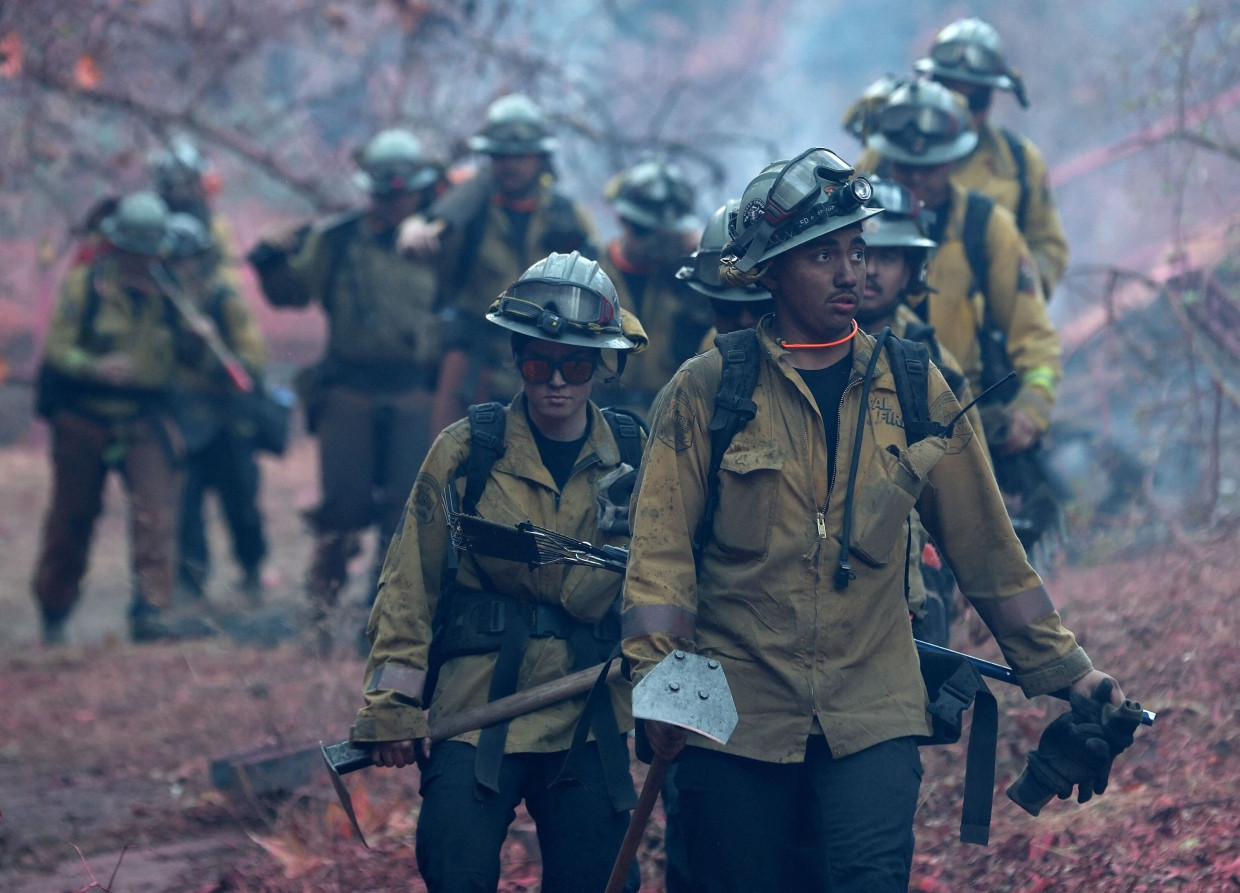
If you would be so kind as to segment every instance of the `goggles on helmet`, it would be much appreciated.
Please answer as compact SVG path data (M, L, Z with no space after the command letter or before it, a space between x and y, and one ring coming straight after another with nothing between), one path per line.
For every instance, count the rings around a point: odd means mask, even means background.
M855 170L832 151L820 147L808 150L785 164L760 202L755 200L739 210L734 225L738 235L737 248L744 247L744 256L725 261L742 270L752 269L764 252L830 217L839 217L853 212L870 198L871 190L868 181L861 177L848 180Z
M552 281L529 279L516 281L499 299L497 313L526 321L548 335L555 337L566 331L607 334L622 334L622 328L613 303L593 289L570 285L561 280Z
M813 148L792 159L777 176L766 197L764 219L773 227L777 227L793 216L795 212L817 197L820 190L846 182L855 170L832 151L823 148Z
M557 360L535 356L519 358L517 362L519 371L525 382L532 384L543 384L551 380L555 372L559 371L565 382L570 385L578 385L585 384L593 378L597 369L598 360L597 355L589 352L584 352L563 357Z
M888 107L881 113L879 130L886 134L905 134L911 131L920 136L945 139L957 136L962 128L961 120L943 109L925 105L905 104Z
M872 195L872 188L868 180L859 176L836 188L831 188L825 201L815 204L802 215L775 232L767 239L765 248L774 247L798 235L813 226L831 217L841 217L852 213L866 203Z
M931 58L937 63L949 68L962 68L977 74L1006 74L1006 66L1002 58L994 51L975 42L959 40L942 42L934 45L930 51Z

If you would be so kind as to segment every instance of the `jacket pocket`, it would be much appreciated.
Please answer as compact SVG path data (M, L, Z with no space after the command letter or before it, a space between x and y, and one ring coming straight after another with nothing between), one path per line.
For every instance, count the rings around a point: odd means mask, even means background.
M719 504L714 518L713 531L716 545L730 556L741 558L761 558L767 554L778 484L785 459L782 451L772 445L726 452L722 459L719 474Z
M869 479L859 487L854 505L853 534L850 551L865 563L873 567L883 567L891 560L892 554L905 531L906 521L926 483L926 478L917 476L895 455L883 449L871 464Z

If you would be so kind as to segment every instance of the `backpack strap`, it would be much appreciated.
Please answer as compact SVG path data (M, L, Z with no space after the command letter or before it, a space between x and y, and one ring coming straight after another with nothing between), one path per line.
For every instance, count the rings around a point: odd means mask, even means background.
M1015 215L1018 228L1024 233L1026 227L1029 203L1031 191L1028 173L1028 162L1026 148L1020 137L1006 128L1001 128L1000 132L1010 151L1016 168L1019 185L1019 197Z
M757 408L752 398L760 371L761 357L757 333L754 329L741 329L733 332L717 334L715 344L723 359L721 378L715 402L715 411L708 428L711 438L711 452L707 475L707 496L702 517L693 542L693 551L696 572L700 573L702 555L713 524L713 518L718 508L719 486L718 475L723 455L738 431L755 417Z
M936 336L935 327L927 323L917 322L906 323L904 338L909 341L922 343L927 347L930 357L934 364L940 371L949 387L958 398L963 395L963 386L966 382L965 375L949 367L945 366L942 360L942 348Z
M928 386L930 359L930 351L926 344L890 335L886 339L886 345L889 356L904 425L907 445L912 445L928 436L951 437L951 427L940 424L929 417Z
M506 414L504 405L498 401L468 406L471 431L469 456L463 464L466 486L461 507L462 514L476 515L477 506L494 464L504 453L504 437L506 426Z
M635 469L639 467L642 459L642 435L649 430L639 414L621 407L607 407L600 409L619 448L622 462L626 463Z
M989 282L989 257L986 250L986 233L990 217L995 204L993 198L978 192L971 191L967 195L967 199L962 234L962 238L965 254L972 273L974 288L985 296ZM988 300L986 306L986 318L990 316Z

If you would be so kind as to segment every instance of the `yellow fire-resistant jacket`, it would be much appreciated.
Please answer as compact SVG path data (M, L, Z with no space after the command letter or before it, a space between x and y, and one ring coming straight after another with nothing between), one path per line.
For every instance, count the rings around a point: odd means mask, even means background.
M428 724L422 699L433 619L444 583L449 544L442 497L444 486L452 486L463 496L465 480L456 474L469 453L470 423L464 419L446 428L433 443L410 497L403 525L392 540L380 580L379 593L366 630L373 646L365 673L365 705L358 713L350 738L357 743L415 739L427 735ZM494 465L476 511L480 517L509 526L526 520L599 545L627 545L627 537L600 532L597 521L597 481L622 463L619 448L603 415L591 404L589 432L573 474L560 492L541 460L526 414L523 394L508 407L503 454ZM606 570L558 565L529 569L525 564L464 554L456 581L470 591L483 591L479 566L500 592L529 603L547 603L565 608L574 618L594 625L620 595L621 577ZM487 703L496 653L456 657L444 662L432 700L430 721ZM585 695L512 719L506 739L506 752L550 752L568 749ZM518 692L565 676L573 671L573 657L566 639L530 638L519 673ZM631 728L628 683L621 679L611 685L612 704L621 732ZM476 744L479 734L473 731L453 739Z
M681 363L696 353L703 335L711 325L713 313L707 300L674 276L675 269L652 273L647 280L639 313L623 273L609 250L599 262L616 288L622 306L638 315L649 338L649 345L642 353L630 356L618 387L626 396L616 402L645 416L649 414L654 395L669 381ZM600 394L601 405L607 405L610 395Z
M418 367L430 381L437 372L442 350L436 306L437 281L433 263L408 258L396 252L392 232L375 233L364 215L350 216L320 224L310 231L299 251L288 260L287 273L278 279L264 281L266 297L273 305L303 307L313 302L321 304L329 319L327 355L351 364L399 364Z
M50 367L86 385L107 385L95 372L92 362L109 353L126 354L133 363L133 378L123 389L154 393L165 392L172 384L176 369L176 344L181 327L175 309L153 283L145 280L122 288L115 256L105 256L88 266L77 266L70 270L62 283L45 342L45 361ZM120 394L112 395L91 391L74 400L75 406L98 417L119 419L134 415L140 408L141 401ZM84 319L92 302L95 306L84 327Z
M967 193L953 184L948 221L929 269L928 319L943 346L962 364L974 394L981 393L981 365L978 332L983 323L986 301L997 326L1006 333L1008 356L1021 381L1020 391L1010 406L1026 410L1043 431L1047 430L1061 372L1059 338L1050 321L1030 256L1009 212L996 205L989 216L984 243L989 260L989 274L984 296L976 286L962 239Z
M1069 249L1062 222L1049 185L1047 165L1039 149L1027 138L1013 134L1023 148L1025 168L1024 181L1027 196L1024 220L1018 222L1040 276L1045 298L1049 299L1053 290L1061 280L1068 263ZM1022 179L1011 148L1001 129L989 124L980 129L978 146L960 165L953 174L953 181L965 189L981 192L992 197L1015 217L1020 206Z
M854 340L851 377L839 409L839 444L833 491L828 493L828 456L821 414L785 351L770 338L768 318L759 327L763 360L755 393L756 417L737 434L722 459L718 509L704 554L700 579L695 581L691 543L703 512L710 447L709 430L723 363L717 350L687 361L658 399L636 501L623 613L624 649L639 679L673 649L687 649L721 661L741 718L725 750L743 757L785 763L802 761L808 736L820 725L835 756L845 756L894 737L929 734L930 724L904 593L908 516L914 507L950 562L965 595L991 629L1028 696L1062 688L1089 672L1092 664L1055 612L1040 579L1025 559L986 461L986 446L962 420L951 439L926 438L909 450L886 352L879 358L869 400L855 489L850 559L855 577L843 592L833 585L840 549L851 452L857 431L863 377L875 340L861 332ZM931 417L945 423L960 409L937 368L930 373ZM691 736L691 743L715 749L720 746Z

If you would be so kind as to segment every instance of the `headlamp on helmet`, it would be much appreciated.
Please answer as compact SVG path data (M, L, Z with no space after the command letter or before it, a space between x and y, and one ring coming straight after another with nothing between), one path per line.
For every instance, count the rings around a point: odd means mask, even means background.
M846 227L879 213L881 209L865 207L870 195L869 182L860 177L850 180L855 170L832 151L815 147L789 161L770 165L748 185L734 223L734 241L731 250L722 260L742 272L752 270L758 263L821 235Z

